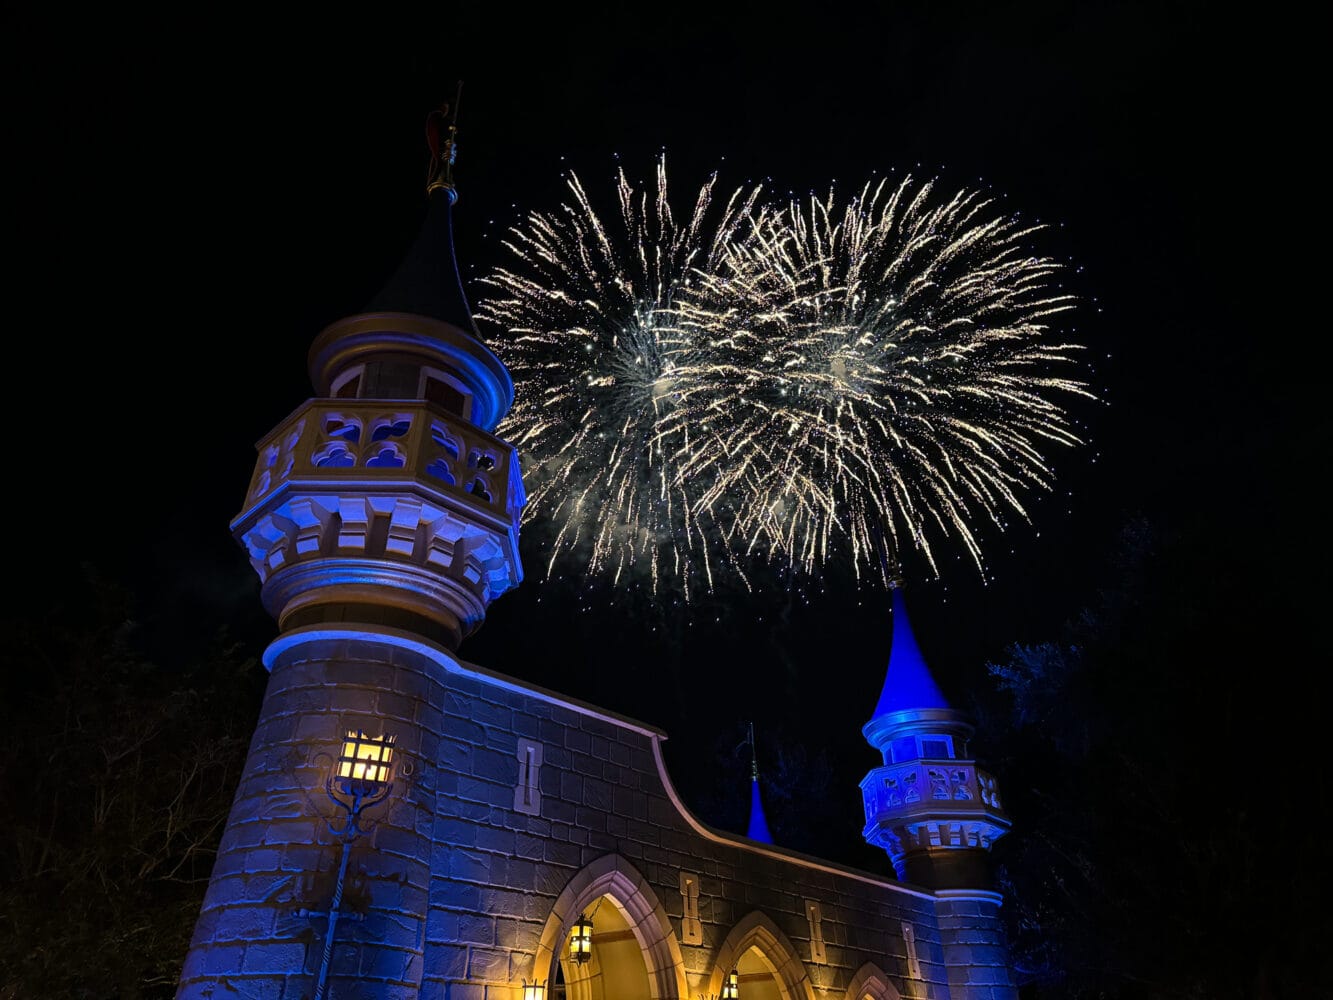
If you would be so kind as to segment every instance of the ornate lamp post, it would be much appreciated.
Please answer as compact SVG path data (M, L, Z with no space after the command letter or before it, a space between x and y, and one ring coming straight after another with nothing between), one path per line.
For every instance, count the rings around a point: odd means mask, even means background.
M391 734L372 737L359 730L348 730L342 749L326 782L326 792L333 803L345 812L346 818L340 827L329 820L329 831L343 843L333 898L327 916L328 922L322 958L316 985L315 1000L323 1000L340 908L349 856L353 840L366 831L359 825L362 810L384 800L392 791L393 758L395 737ZM303 916L323 916L319 912L301 911Z

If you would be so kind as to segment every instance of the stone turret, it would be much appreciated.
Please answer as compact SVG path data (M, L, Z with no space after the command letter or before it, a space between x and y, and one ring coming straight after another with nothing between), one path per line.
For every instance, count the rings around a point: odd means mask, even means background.
M180 997L323 995L416 996L424 976L439 975L425 949L431 890L448 858L433 850L436 796L457 774L444 770L445 689L460 641L481 625L490 602L521 582L517 529L525 495L515 450L491 433L512 404L513 384L503 364L479 338L460 282L452 231L454 133L452 119L436 112L428 122L431 165L424 224L402 266L365 311L334 323L317 336L307 358L315 393L258 443L258 461L232 529L262 581L262 600L280 627L263 660L272 675L181 980ZM359 734L393 748L393 795L382 789L364 836L351 839L330 776L341 746L361 746Z
M426 218L414 247L367 311L333 323L316 338L309 352L309 372L316 393L262 440L244 511L231 524L263 583L263 602L284 629L326 621L376 622L410 629L453 648L482 622L488 602L521 582L517 524L525 496L515 450L490 433L513 403L513 384L504 365L479 338L459 277L452 237L452 140L434 140L432 162L447 157L428 186Z
M950 997L971 1000L1005 1000L1016 997L999 912L1002 898L993 888L989 853L994 841L1006 833L1011 823L1003 811L995 779L977 766L969 748L974 726L950 706L928 668L912 630L901 588L893 589L893 630L889 667L872 719L862 729L867 740L882 756L882 765L871 770L861 782L866 822L863 834L868 843L885 848L900 879L929 888L936 894L941 941L949 973Z
M1009 821L1002 811L994 778L978 768L969 755L973 727L948 704L925 663L912 631L901 589L893 590L893 640L886 679L872 719L862 729L867 740L882 754L883 766L873 769L861 783L866 817L865 839L887 851L900 878L932 888L989 887L987 854L994 840L1008 831Z

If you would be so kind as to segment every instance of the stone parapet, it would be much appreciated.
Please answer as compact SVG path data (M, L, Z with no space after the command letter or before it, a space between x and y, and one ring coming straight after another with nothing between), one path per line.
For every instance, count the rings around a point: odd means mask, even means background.
M231 524L264 585L264 604L280 622L315 605L381 605L400 609L453 633L455 642L479 625L489 602L521 582L522 570L518 547L518 523L525 496L516 452L508 444L433 404L421 401L313 400L300 407L261 442L244 510Z

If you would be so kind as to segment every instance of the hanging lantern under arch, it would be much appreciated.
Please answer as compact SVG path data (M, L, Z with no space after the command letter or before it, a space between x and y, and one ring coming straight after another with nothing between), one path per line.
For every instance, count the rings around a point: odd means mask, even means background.
M591 919L581 913L571 932L569 954L571 959L580 964L587 962L591 956L593 925Z
M737 969L732 969L726 976L723 986L720 1000L739 1000L740 995L739 984L739 975Z

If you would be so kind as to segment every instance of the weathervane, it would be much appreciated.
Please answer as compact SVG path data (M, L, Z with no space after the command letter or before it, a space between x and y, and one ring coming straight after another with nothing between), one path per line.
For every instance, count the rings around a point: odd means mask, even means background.
M428 115L426 127L427 142L431 155L427 181L427 195L437 189L447 190L451 203L457 200L452 171L456 155L456 141L458 108L461 102L462 81L458 81L455 97L452 103L446 102Z
M749 724L747 741L751 749L752 767L751 772L753 781L758 781L759 775L757 761L757 750L754 732L754 724L751 720Z
M872 533L875 551L879 561L883 579L890 591L902 587L904 582L901 565L896 565L895 569L890 569L889 560L889 544L878 524L872 526Z

